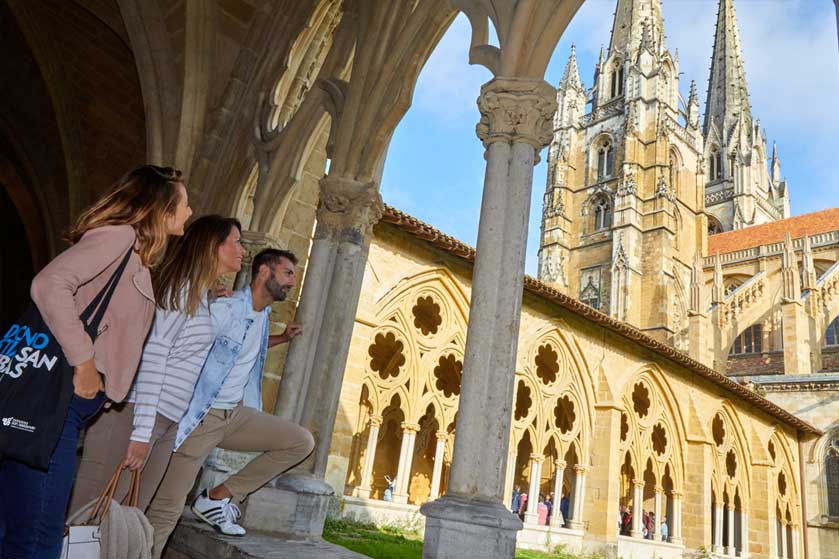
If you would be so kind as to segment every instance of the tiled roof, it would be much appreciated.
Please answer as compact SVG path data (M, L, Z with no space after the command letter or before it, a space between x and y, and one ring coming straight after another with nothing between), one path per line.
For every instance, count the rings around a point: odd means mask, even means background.
M570 312L595 323L645 348L650 350L712 382L738 398L793 427L803 432L819 436L823 433L818 429L722 374L702 364L670 346L655 339L626 323L612 318L568 296L529 276L524 277L524 289L539 297L552 302ZM471 262L475 259L475 249L421 221L390 206L386 206L381 221L421 239L444 251Z
M708 255L732 252L783 241L788 231L793 239L839 230L839 207L797 216L777 221L708 236Z

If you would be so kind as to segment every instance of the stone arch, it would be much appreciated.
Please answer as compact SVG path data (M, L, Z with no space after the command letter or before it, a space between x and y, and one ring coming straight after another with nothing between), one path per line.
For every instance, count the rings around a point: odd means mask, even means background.
M752 477L751 471L752 455L748 440L742 435L747 432L734 406L728 400L724 400L717 408L710 420L714 450L713 471L712 479L717 479L717 490L721 495L726 483L740 489L743 496L744 506L748 511L749 503L748 495ZM729 455L729 451L733 451L736 459L736 469L734 477L728 474L726 461ZM719 433L715 430L719 424L724 430L721 438L716 437Z
M828 430L817 440L811 446L808 458L808 462L817 466L818 470L819 502L819 508L821 515L831 518L839 518L839 463L839 426ZM831 464L827 464L830 456L836 456Z
M613 178L616 174L616 169L615 167L618 144L614 135L607 131L603 131L592 139L589 145L588 153L589 173L589 183L599 182L609 178Z

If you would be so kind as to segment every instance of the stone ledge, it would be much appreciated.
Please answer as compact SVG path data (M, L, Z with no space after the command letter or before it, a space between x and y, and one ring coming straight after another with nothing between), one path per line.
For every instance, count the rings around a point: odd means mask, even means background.
M163 559L294 559L307 558L330 559L368 559L367 557L320 539L300 540L287 539L251 531L243 538L221 536L208 526L198 521L183 518L171 538Z

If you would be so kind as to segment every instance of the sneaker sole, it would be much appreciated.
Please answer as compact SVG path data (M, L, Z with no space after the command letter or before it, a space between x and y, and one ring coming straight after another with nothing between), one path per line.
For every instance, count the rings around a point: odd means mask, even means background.
M189 507L193 513L200 519L209 525L218 533L225 536L234 537L244 537L247 533L237 534L232 534L224 532L220 527L220 526L210 520L206 517L199 511L193 506Z

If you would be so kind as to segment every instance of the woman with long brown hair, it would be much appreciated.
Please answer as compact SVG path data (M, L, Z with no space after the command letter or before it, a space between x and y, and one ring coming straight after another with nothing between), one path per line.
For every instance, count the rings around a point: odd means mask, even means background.
M109 476L120 463L133 470L142 469L138 507L145 509L163 477L171 455L179 422L190 401L198 375L216 336L217 328L209 311L208 293L222 275L239 271L244 253L240 240L241 226L237 219L208 214L199 218L188 226L183 237L171 243L161 264L153 275L158 304L153 327L145 346L136 381L125 406L112 408L101 415L87 431L83 456L72 497L70 511L75 512L100 494ZM128 476L123 476L115 496L120 499L128 490Z
M66 238L72 245L53 260L34 278L31 288L32 299L74 371L73 378L74 392L58 444L53 452L46 473L7 458L0 465L0 553L4 559L55 559L61 551L65 515L75 469L75 452L80 430L100 409L106 401L122 402L131 387L154 312L154 296L150 272L164 253L170 235L182 235L184 224L191 214L186 190L179 171L168 167L146 165L131 171L117 181L105 196L82 214ZM103 289L112 277L119 277L94 342L86 331L79 314Z

